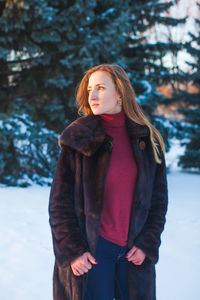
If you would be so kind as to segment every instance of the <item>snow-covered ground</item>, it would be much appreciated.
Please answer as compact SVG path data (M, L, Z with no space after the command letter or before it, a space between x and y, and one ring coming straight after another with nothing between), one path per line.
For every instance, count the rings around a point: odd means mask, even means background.
M168 175L169 204L165 229L162 235L162 242L160 250L160 259L157 265L157 290L158 300L199 300L200 298L199 280L200 276L200 220L199 216L200 208L200 176L198 175L175 172Z
M52 283L53 255L52 251L51 238L48 221L48 205L49 187L43 187L35 186L27 188L0 188L1 199L0 202L0 300L52 300L52 293L51 289Z
M54 260L48 213L48 206L50 187L35 186L26 188L0 187L1 200L0 201L0 300L52 300L52 279ZM167 165L172 171L168 176L168 182L169 202L166 225L162 237L162 243L160 249L160 259L156 266L157 272L157 300L200 300L200 294L199 286L200 270L200 220L199 216L200 208L200 176L192 174L182 173L177 166L177 153L182 154L183 150L176 141L173 141L173 146L170 151L166 156Z
M0 206L0 266L0 300L52 300L52 276L54 259L49 225L48 220L48 206L49 188L34 186L27 188L0 188L1 197ZM167 218L167 222L162 237L162 244L160 250L160 259L157 265L157 300L196 300L200 299L199 281L200 273L200 221L199 217L200 205L200 176L178 172L174 172L168 175L169 204Z

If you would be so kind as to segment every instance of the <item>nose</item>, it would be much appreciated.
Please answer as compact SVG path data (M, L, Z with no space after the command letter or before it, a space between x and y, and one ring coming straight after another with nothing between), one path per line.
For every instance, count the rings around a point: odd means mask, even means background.
M94 90L92 90L90 94L90 98L91 100L95 100L97 98L96 91Z

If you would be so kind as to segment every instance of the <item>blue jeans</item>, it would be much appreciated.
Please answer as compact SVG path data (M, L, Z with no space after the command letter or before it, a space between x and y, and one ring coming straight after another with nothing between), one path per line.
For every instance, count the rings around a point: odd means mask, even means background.
M85 295L84 300L113 300L116 295L116 299L123 300L129 300L128 275L128 265L129 263L125 257L126 253L128 252L126 246L120 246L107 240L100 236L98 238L96 254L95 257L99 264L92 264L92 268L88 272L88 279L86 291Z

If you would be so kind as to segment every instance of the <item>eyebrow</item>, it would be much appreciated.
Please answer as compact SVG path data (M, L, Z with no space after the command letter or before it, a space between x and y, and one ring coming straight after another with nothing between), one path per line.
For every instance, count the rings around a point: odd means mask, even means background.
M99 83L94 86L97 86L104 85L105 87L105 83ZM92 86L88 86L87 89L91 87Z

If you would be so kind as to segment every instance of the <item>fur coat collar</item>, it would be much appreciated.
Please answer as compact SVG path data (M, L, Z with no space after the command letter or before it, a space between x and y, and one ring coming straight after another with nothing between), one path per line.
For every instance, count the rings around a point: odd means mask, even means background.
M112 137L106 134L103 128L102 124L102 120L99 115L95 115L92 113L88 115L80 117L67 126L62 133L59 139L59 146L65 145L70 147L78 151L87 156L92 156L101 145L101 144L107 140L111 140L112 142ZM126 116L126 120L125 122L129 135L131 139L144 137L149 135L149 130L148 126L138 124Z

